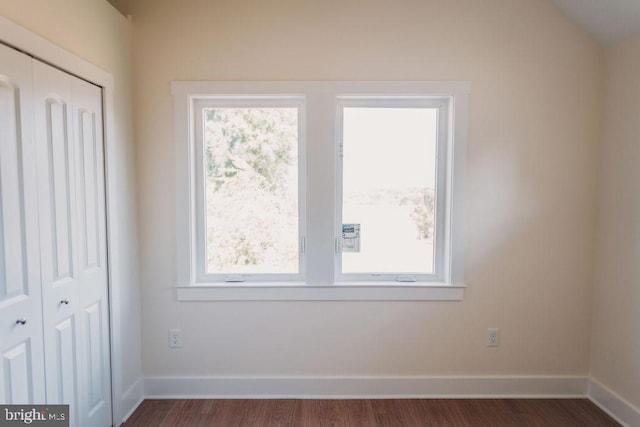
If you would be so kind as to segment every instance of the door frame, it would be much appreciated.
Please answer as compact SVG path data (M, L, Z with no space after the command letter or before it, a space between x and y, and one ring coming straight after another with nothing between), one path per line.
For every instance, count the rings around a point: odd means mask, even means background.
M109 329L111 373L111 409L113 425L119 425L124 418L129 408L137 406L138 396L129 397L134 401L124 405L125 393L122 386L122 357L123 353L121 331L122 308L120 302L121 287L120 281L115 279L121 277L122 269L115 248L119 247L118 239L120 230L117 214L117 175L114 112L114 80L112 75L61 47L0 15L0 41L14 48L64 71L101 87L102 88L104 140L106 211L109 314Z

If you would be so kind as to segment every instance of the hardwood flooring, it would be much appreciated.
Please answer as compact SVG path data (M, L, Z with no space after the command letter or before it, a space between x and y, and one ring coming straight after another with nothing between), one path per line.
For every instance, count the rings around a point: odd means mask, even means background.
M206 400L150 400L143 402L125 423L124 427L217 426L223 427L240 426L375 426L433 426L464 427L480 426L503 427L596 427L619 426L614 420L587 399L392 399L325 400L265 399Z

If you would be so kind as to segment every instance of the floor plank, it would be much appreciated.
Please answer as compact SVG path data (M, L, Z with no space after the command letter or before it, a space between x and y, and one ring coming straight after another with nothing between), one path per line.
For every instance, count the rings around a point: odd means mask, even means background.
M588 399L355 399L351 400L305 399L301 400L291 399L196 399L164 400L148 399L140 405L123 426L127 427L222 426L226 427L243 426L267 427L363 426L393 426L476 427L492 426L515 427L597 427L620 426Z

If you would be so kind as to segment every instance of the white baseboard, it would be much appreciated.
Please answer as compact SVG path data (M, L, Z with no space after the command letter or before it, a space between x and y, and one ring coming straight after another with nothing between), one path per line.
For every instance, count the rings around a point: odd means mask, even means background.
M626 401L615 393L602 384L590 377L589 382L589 391L588 395L589 399L619 422L625 426L640 426L640 410Z
M144 388L144 379L141 377L133 384L122 394L121 405L123 415L120 423L124 423L133 413L143 401L145 397Z
M355 398L492 398L496 397L515 398L570 398L575 397L586 398L588 390L588 377L146 377L143 382L146 398Z

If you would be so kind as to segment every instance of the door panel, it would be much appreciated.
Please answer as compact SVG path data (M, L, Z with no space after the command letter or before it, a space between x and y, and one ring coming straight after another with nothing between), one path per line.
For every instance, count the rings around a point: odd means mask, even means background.
M88 365L87 374L88 372L88 389L90 397L89 401L91 410L95 409L96 407L104 402L103 385L105 381L103 368L103 355L102 342L100 338L102 335L102 331L100 303L97 303L85 309L86 321L85 339Z
M76 330L75 316L72 316L59 322L55 327L55 354L48 354L49 359L55 357L56 374L59 380L51 387L55 387L50 393L54 401L59 402L64 402L70 404L70 426L77 425L79 413L76 366L78 365L77 355Z
M102 109L101 88L74 78L73 85L73 115L76 146L75 167L77 181L78 239L79 243L77 261L79 266L77 280L82 310L81 325L85 350L81 352L85 388L86 404L84 418L86 425L111 425L111 403L108 314L108 284L104 171Z
M24 257L24 223L22 215L23 203L21 195L24 191L20 174L20 170L22 146L20 114L19 90L11 80L6 78L0 80L0 127L3 131L2 145L0 143L0 180L2 199L0 199L0 263L1 267L0 272L3 276L1 281L3 285L0 289L0 298L4 299L27 294L27 278L25 272L26 263Z
M38 229L37 188L35 154L35 143L33 129L32 72L31 59L25 55L0 44L0 279L0 353L2 360L0 371L0 402L15 403L44 403L44 361L42 331L42 310Z
M82 401L83 391L81 387L82 358L78 354L81 326L75 323L80 305L76 280L77 274L74 259L76 232L74 225L76 221L73 160L74 152L72 118L72 76L34 60L34 101L37 150L40 232L41 250L44 344L45 342L46 402L50 404L70 404L70 425L81 425Z
M79 166L81 190L80 211L82 229L81 233L82 267L85 270L100 268L99 252L100 254L99 215L100 211L98 203L100 199L98 181L99 171L97 153L99 151L97 134L98 132L96 112L91 112L81 108L78 112L79 119L78 123L79 149Z
M49 355L61 344L73 358L73 365L69 360L46 356L47 403L72 403L71 418L76 425L99 426L111 426L110 377L108 313L108 281L106 255L106 221L104 184L101 89L42 63L34 60L34 82L36 121L36 139L38 143L38 167L41 172L40 183L40 223L42 250L45 354ZM60 340L59 325L67 325L64 344ZM59 374L62 365L71 370L64 380ZM73 329L66 321L73 318L78 320ZM64 395L58 390L75 390Z
M45 123L46 129L47 151L48 157L47 180L51 188L49 192L49 199L42 202L51 204L51 230L53 242L52 248L54 285L58 282L72 278L73 268L72 261L73 257L72 216L72 209L69 159L71 154L69 121L68 112L69 94L63 92L64 99L51 93L44 101L46 119Z
M2 368L6 375L6 381L4 389L5 395L3 401L13 404L28 403L32 401L33 389L33 385L31 380L30 363L32 356L30 348L30 340L26 340L9 349L2 354Z

